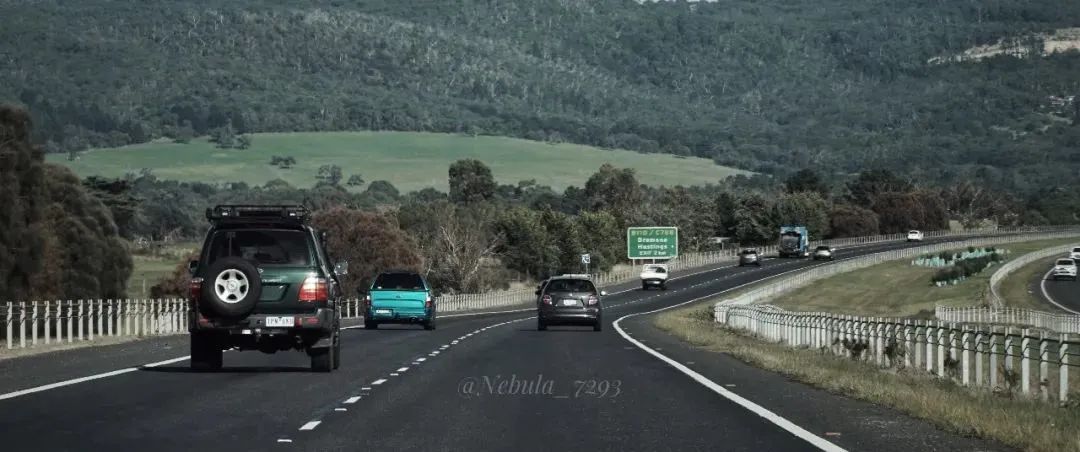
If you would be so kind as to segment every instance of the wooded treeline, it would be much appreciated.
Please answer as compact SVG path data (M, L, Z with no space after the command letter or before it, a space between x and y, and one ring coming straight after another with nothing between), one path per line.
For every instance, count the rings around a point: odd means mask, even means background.
M720 163L781 176L812 166L826 175L879 167L929 182L976 178L985 186L1030 196L1051 181L1074 179L1080 166L1080 103L1054 109L1046 105L1047 96L1078 94L1080 59L1075 53L1024 59L997 57L974 63L930 65L929 58L958 53L971 46L1080 24L1080 3L1063 0L995 0L972 2L903 2L736 0L715 3L535 0L390 1L198 0L141 2L43 0L28 8L23 1L0 0L0 98L28 105L38 125L35 138L53 152L140 142L161 136L184 140L196 135L228 136L260 131L364 130L411 130L494 134L707 157Z

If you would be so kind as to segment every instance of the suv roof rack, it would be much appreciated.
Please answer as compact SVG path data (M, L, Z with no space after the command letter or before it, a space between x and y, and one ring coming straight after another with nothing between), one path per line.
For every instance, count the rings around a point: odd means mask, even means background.
M242 222L255 220L260 221L285 222L302 224L308 220L308 211L303 205L219 205L206 210L206 216L208 220L214 223L238 221Z

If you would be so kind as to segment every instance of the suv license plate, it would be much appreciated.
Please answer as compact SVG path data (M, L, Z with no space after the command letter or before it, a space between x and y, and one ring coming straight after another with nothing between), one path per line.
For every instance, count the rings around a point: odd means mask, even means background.
M290 327L294 326L294 317L290 316L284 316L280 317L265 317L265 327Z
M577 300L569 299L564 299L562 304L564 305L562 306L575 306L579 303L578 302Z

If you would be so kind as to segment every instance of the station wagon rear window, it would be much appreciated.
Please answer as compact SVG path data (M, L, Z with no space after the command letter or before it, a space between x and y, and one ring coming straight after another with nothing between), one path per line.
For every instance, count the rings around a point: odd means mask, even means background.
M292 230L274 230L270 229L246 230L225 230L216 232L210 244L210 253L209 260L211 264L218 259L228 257L239 257L263 265L300 266L310 266L312 262L312 254L308 235L302 231Z

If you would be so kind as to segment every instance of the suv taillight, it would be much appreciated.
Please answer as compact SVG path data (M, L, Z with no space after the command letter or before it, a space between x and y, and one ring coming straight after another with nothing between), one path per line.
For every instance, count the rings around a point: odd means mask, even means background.
M300 302L320 302L327 301L328 297L328 289L326 279L315 277L310 277L305 280L300 289L298 298Z
M552 297L549 295L544 295L542 298L542 300L543 304L550 305L552 305Z
M199 277L195 277L190 280L189 285L189 296L192 301L198 302L201 296L201 292L203 280L203 278Z
M593 295L590 295L587 300L588 305L594 305L598 304L599 300L597 296Z

